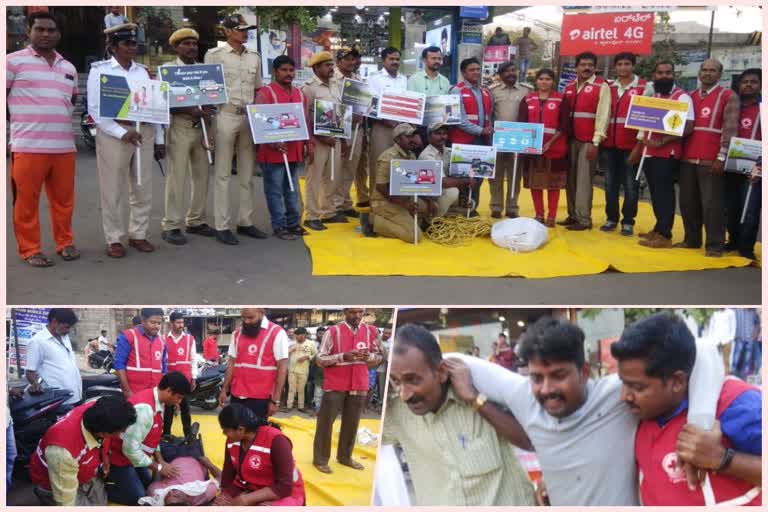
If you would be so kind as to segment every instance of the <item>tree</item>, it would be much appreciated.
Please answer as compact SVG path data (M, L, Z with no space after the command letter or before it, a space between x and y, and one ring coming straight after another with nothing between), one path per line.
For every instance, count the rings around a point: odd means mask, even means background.
M647 79L651 79L653 70L657 62L665 60L671 62L677 66L684 63L682 59L677 52L676 42L673 37L676 28L670 23L670 16L668 12L664 11L656 13L654 32L654 39L658 39L653 42L651 55L643 58L638 62L635 68L635 73L639 76Z
M260 6L258 7L245 7L258 17L260 21L259 25L262 31L268 28L287 29L294 23L298 24L301 28L302 32L313 32L317 27L317 18L322 16L328 8L322 7L304 7ZM240 9L236 7L226 7L219 12L223 15L230 15L235 13Z

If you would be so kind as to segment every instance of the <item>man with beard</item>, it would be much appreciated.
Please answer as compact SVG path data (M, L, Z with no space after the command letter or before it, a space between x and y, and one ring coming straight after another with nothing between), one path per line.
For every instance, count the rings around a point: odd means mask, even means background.
M378 331L375 326L369 325L362 321L365 312L364 308L344 308L344 321L329 328L324 335L316 360L318 366L324 368L323 396L317 421L313 449L313 466L322 473L332 473L328 464L332 446L333 423L341 411L341 426L337 449L337 460L339 464L361 471L365 467L352 458L360 417L364 408L369 387L368 369L377 367L382 361L380 342Z
M480 395L471 403L466 403L451 389L448 362L442 358L437 340L429 331L417 325L405 325L396 331L390 374L391 381L382 436L383 444L399 444L403 449L414 485L416 505L477 506L504 505L534 505L534 495L532 486L517 459L512 443L532 448L516 420ZM490 420L495 419L497 427Z
M649 190L656 223L651 231L639 234L640 245L651 248L672 248L672 231L676 208L675 179L683 153L683 138L692 133L695 115L692 100L685 92L674 84L674 63L667 61L660 61L655 66L653 80L654 97L687 102L689 105L683 137L672 135L647 133L639 130L637 137L639 142L635 145L629 158L630 163L635 164L639 162L644 150L646 156L643 167Z
M695 120L693 132L685 141L679 181L680 208L685 230L684 240L674 247L697 249L702 246L702 224L706 233L705 248L707 257L719 257L723 254L726 230L724 165L731 138L737 135L740 106L739 96L732 90L719 85L724 65L714 59L707 59L702 63L698 75L702 86L691 94L695 112Z
M227 397L227 393L231 391L231 403L240 403L252 410L260 418L266 418L275 414L279 407L281 394L286 381L288 369L288 338L283 328L269 321L266 316L264 309L242 308L241 313L242 325L233 334L233 340L229 347L227 368L223 385L219 398L219 404L223 407Z
M210 124L211 115L215 112L212 106L208 105L202 107L179 107L171 109L171 124L167 131L168 165L165 187L165 213L162 223L162 238L170 244L183 245L188 242L181 230L183 224L187 233L213 237L215 232L205 221L208 192L208 164L206 152L203 144L200 123ZM169 37L169 42L178 55L174 65L193 65L197 62L199 34L191 28L184 28L176 31ZM191 199L184 223L184 182L188 173L191 180Z
M159 308L143 308L140 312L141 323L137 326L121 333L116 340L115 358L113 367L119 379L121 387L126 398L130 398L136 393L145 389L151 389L159 383L162 377L167 371L167 347L159 334L163 321L163 310Z
M584 356L584 332L578 327L566 321L544 316L528 327L520 342L521 359L527 361L529 378L482 360L460 354L447 354L447 363L454 394L468 404L487 399L505 406L515 417L535 448L542 469L547 497L553 506L638 506L637 474L634 459L634 442L637 420L623 401L620 380L616 374L596 380L590 379L590 367ZM706 389L690 396L691 407L697 410L706 409L700 405L717 402L717 396L706 396ZM495 419L488 420L496 426Z
M726 203L728 239L725 249L729 251L737 250L741 256L755 260L754 247L756 241L760 222L761 200L761 183L758 176L748 176L728 171L726 175ZM762 140L760 113L761 69L752 68L744 71L739 78L739 93L741 101L740 115L737 137L755 140ZM748 182L753 184L748 204L745 205ZM746 207L746 213L743 224L741 221L742 212Z
M736 378L726 378L717 402L716 417L718 421L713 431L705 431L686 422L690 376L696 355L694 338L683 320L668 313L659 313L636 322L625 329L619 341L611 346L611 353L618 362L618 372L623 384L621 395L633 414L641 420L635 442L635 455L639 470L639 487L642 504L646 506L761 505L762 464L762 395L759 389ZM707 478L702 489L690 488L679 460L707 472Z

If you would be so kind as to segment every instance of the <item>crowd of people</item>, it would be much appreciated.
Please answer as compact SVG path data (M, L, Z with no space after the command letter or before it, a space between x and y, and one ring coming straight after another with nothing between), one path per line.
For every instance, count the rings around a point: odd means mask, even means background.
M624 506L649 505L761 505L762 397L761 389L731 375L720 382L714 369L723 362L714 337L695 338L683 317L662 311L628 325L610 351L618 363L618 373L595 379L585 355L585 333L575 324L545 316L528 326L518 343L526 375L466 354L442 353L434 334L415 323L398 327L391 362L391 385L387 403L382 443L402 446L418 505L486 506L491 505ZM528 477L512 447L535 452L541 468L540 478Z
M45 433L31 459L29 473L40 503L50 505L162 504L187 505L211 503L218 505L305 505L304 481L292 455L292 443L270 419L280 409L286 381L289 385L288 412L296 391L301 409L305 406L303 389L310 363L323 370L314 392L318 405L312 462L317 471L331 474L332 424L341 414L342 424L335 457L338 464L361 470L365 467L352 458L359 422L376 382L377 371L383 363L382 338L377 327L363 322L364 308L344 308L344 320L317 331L322 342L316 350L303 327L294 330L295 341L290 342L287 331L269 320L263 309L244 308L227 353L226 371L219 399L219 423L226 440L223 468L216 467L200 450L192 455L166 450L165 442L174 445L176 438L171 435L175 412L179 409L185 441L189 444L199 443L199 424L193 423L188 398L196 385L196 339L186 331L184 318L178 311L171 312L169 330L163 335L164 311L158 308L142 308L137 322L117 335L114 368L122 392L88 401L82 400L82 384L68 332L79 320L72 309L56 308L49 311L47 326L30 341L25 372L32 395L48 387L70 390L72 410ZM205 340L204 349L218 363L218 349ZM13 435L8 436L9 454L15 453ZM9 489L14 459L8 456Z
M286 54L273 59L270 84L262 84L261 57L245 46L251 26L236 14L223 20L226 43L207 52L202 62L223 65L229 102L217 108L172 108L170 126L143 123L138 132L135 125L98 116L98 79L103 73L138 79L152 78L153 72L136 61L138 31L133 23L116 24L106 29L110 59L94 63L88 77L88 107L97 124L96 146L103 229L109 257L126 256L124 242L141 253L155 251L148 238L153 180L137 180L136 148L141 148L141 175L150 176L153 158L168 158L162 238L170 244L186 244L188 234L214 238L223 244L238 245L238 235L261 239L269 236L256 227L258 214L253 205L253 176L257 163L264 175L264 190L274 237L288 240L326 229L326 224L345 223L371 208L365 236L386 236L414 243L423 231L413 229L413 214L420 213L423 228L435 217L466 212L476 217L482 180L449 176L445 164L442 197L418 199L389 194L390 161L394 159L446 160L449 146L456 143L491 145L495 121L535 122L544 124L543 154L523 157L516 183L512 183L513 154L500 152L495 177L489 180L491 217L517 217L520 181L531 191L536 219L552 228L556 222L575 232L593 228L593 185L598 163L605 175L606 219L599 229L632 237L638 205L637 165L642 158L656 222L652 230L638 234L642 246L653 248L705 248L707 256L716 257L730 250L752 259L760 214L760 186L754 187L745 206L748 184L759 180L760 161L750 176L722 172L732 136L761 140L759 111L762 70L749 68L737 78L738 91L721 86L723 64L711 58L702 63L699 72L700 87L687 93L675 84L675 64L657 59L650 82L634 73L637 55L622 52L613 58L614 69L597 74L598 57L588 51L575 57L577 77L559 93L556 72L545 68L535 71L534 91L518 82L528 59L503 63L491 88L482 85L480 60L468 57L460 63L461 80L454 85L440 73L444 52L435 45L422 51L423 69L408 77L400 73L401 50L390 46L381 52L382 69L366 79L373 94L406 90L431 95L457 94L461 99L461 124L418 126L355 115L352 123L362 135L350 140L311 134L309 140L253 145L245 106L255 103L304 103L308 121L313 119L315 99L340 103L343 79L360 80L361 52L355 47L315 53L309 63L313 76L301 86L296 85L296 63ZM11 135L14 228L20 257L33 266L51 266L55 261L41 252L38 202L43 184L48 194L57 253L66 261L78 258L71 227L74 202L75 147L70 118L77 93L77 72L55 49L62 34L53 15L35 12L27 19L30 47L8 55L6 66ZM623 125L633 95L647 95L689 103L684 136L639 133ZM179 65L197 64L199 35L192 28L182 28L169 37ZM213 226L207 224L208 164L205 147L215 148ZM683 241L671 240L677 205L675 183L679 183L680 210L685 230ZM566 189L568 215L558 222L556 216L561 189ZM236 219L229 184L236 175L239 202ZM295 184L302 168L307 176L304 199ZM533 44L527 33L514 43L529 52ZM210 141L201 141L200 122L209 125ZM184 197L186 179L191 181L191 198ZM357 202L349 195L354 182Z

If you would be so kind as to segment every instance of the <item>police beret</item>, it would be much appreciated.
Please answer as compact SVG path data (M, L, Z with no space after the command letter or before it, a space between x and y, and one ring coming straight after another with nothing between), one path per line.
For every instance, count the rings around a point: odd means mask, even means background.
M334 61L331 53L327 51L321 51L312 56L309 63L310 67L314 67L314 66L322 63L328 61Z
M183 40L191 38L199 41L199 34L194 30L190 28L183 28L173 32L169 38L169 42L171 46L174 46Z

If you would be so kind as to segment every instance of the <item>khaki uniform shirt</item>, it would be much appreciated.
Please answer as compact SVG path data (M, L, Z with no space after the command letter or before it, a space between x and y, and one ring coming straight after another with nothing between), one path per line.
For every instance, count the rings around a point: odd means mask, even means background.
M446 147L442 152L432 145L430 143L420 154L418 157L418 160L428 160L443 161L443 174L446 178L448 175L448 170L450 150Z
M337 103L341 103L341 83L332 77L328 83L324 83L315 75L303 85L302 90L307 99L308 105L309 125L310 133L313 133L314 125L315 107L314 103L316 99L332 101Z
M317 354L317 348L314 342L306 340L302 343L295 342L289 349L289 372L304 375L308 375L310 362ZM298 359L305 356L309 359L299 362Z
M377 160L375 181L376 185L388 185L390 182L390 162L395 159L412 160L416 160L416 155L409 151L405 151L395 143L381 154ZM376 189L372 193L372 201L380 203L389 203L389 200Z
M503 81L497 86L491 88L490 91L494 101L494 121L501 121L516 122L518 119L519 107L520 103L531 90L518 84L512 87L507 86Z
M399 444L403 449L412 476L417 506L461 506L534 505L533 487L517 459L513 445L499 436L493 426L456 397L453 391L449 389L445 401L436 413L428 413L422 416L414 415L396 394L386 402L386 420L383 425L382 442L386 444Z
M229 104L238 107L243 107L254 102L255 91L263 86L262 81L261 56L256 52L250 51L243 46L243 52L239 55L228 43L223 46L211 49L206 54L204 58L204 64L222 64Z

